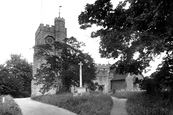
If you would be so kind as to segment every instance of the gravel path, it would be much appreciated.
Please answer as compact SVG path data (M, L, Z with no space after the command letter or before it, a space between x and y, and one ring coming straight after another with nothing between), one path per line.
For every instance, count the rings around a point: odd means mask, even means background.
M23 115L76 115L76 114L64 109L60 108L57 107L52 105L46 104L32 100L29 98L17 98L19 99L15 99L15 102L18 104L22 111Z
M111 115L128 115L125 108L126 100L127 99L120 99L113 97L112 96L113 102L113 107L111 111Z

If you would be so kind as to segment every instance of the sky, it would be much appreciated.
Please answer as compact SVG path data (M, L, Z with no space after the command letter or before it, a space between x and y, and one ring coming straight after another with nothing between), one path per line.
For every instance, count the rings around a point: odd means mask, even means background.
M94 59L96 64L97 63L105 64L109 63L107 62L112 63L116 61L111 59L106 59L100 58L100 55L98 50L99 48L99 39L97 38L94 39L90 38L90 33L94 30L96 30L96 28L92 28L85 30L80 29L79 26L80 27L78 23L78 17L83 10L84 12L84 6L88 3L94 3L95 0L0 0L0 35L0 64L2 64L7 60L10 58L10 54L20 54L29 62L33 62L33 48L35 40L35 33L40 23L52 25L54 24L54 19L59 16L59 6L63 6L61 8L61 15L65 20L65 25L67 29L67 37L75 36L74 37L79 41L83 41L86 45L84 51L89 53ZM114 5L119 4L117 3L121 0L112 0Z
M67 37L75 36L78 40L83 42L86 44L86 48L84 50L85 52L89 52L89 53L94 59L96 63L101 63L106 64L109 60L100 58L100 54L98 52L99 43L99 39L94 39L90 38L90 33L94 30L93 28L85 30L81 30L79 27L78 20L78 15L82 12L80 11L84 11L84 6L88 3L94 3L95 0L1 0L0 3L0 16L1 14L0 23L0 30L1 34L0 41L1 39L0 46L0 64L4 63L4 62L10 58L10 54L20 54L30 62L34 61L33 60L33 49L35 37L35 33L40 23L52 25L54 24L54 19L59 16L59 6L63 6L61 8L61 15L65 20L67 31ZM114 4L118 4L119 0L116 0ZM111 59L110 62L114 62Z

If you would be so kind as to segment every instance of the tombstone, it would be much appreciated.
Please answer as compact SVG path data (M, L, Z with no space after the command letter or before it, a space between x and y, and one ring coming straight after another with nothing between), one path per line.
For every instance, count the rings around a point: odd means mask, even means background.
M133 90L133 86L134 80L135 75L133 74L132 76L129 72L128 74L125 80L126 80L127 88L126 90L129 91Z
M132 75L129 73L126 78L125 81L126 79L127 88L126 89L127 91L131 91L134 90L134 83L136 78L140 79L139 80L143 79L143 76L140 74L136 74L138 75L132 74ZM136 88L139 89L139 87Z

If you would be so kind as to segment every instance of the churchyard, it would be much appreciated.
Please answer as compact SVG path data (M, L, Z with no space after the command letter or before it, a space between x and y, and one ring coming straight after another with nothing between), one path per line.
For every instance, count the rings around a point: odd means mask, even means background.
M28 64L27 60L23 60L17 55L12 55L10 60L8 60L5 64L0 66L0 115L29 115L28 110L33 112L33 115L43 115L52 112L57 115L61 109L63 111L69 110L69 115L75 114L82 115L173 115L173 44L173 4L172 0L150 0L146 1L138 0L126 0L120 3L117 7L113 7L111 0L97 0L92 4L87 4L84 9L78 17L78 21L81 29L86 29L95 25L101 27L91 33L91 38L100 37L100 43L99 50L101 57L106 58L120 59L107 68L102 68L96 73L96 67L93 58L87 53L83 53L81 49L82 45L77 39L73 37L67 38L67 29L65 26L65 19L60 16L60 9L59 12L59 17L54 19L54 25L50 26L48 25L40 24L35 34L34 59L33 64ZM152 74L144 77L142 74L146 72L147 67L154 66L149 64L159 55L164 55L160 64ZM74 92L71 91L71 87L74 87ZM51 107L52 111L45 110ZM100 85L98 92L96 88ZM104 85L108 89L104 90ZM48 113L43 114L43 110ZM100 83L99 84L94 82L94 80ZM41 108L43 104L45 109ZM100 78L98 73L101 73ZM15 98L22 98L20 99L12 99ZM22 100L27 100L26 102Z

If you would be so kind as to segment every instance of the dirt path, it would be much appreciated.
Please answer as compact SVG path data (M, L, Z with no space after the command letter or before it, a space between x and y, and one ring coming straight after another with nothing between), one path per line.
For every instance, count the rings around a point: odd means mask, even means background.
M51 105L42 103L32 100L29 98L17 98L19 99L15 99L15 102L18 104L22 111L23 115L76 115L76 114L64 109L56 107L56 106Z
M126 99L120 99L113 97L112 96L113 102L113 107L111 111L111 115L128 115L125 108Z

